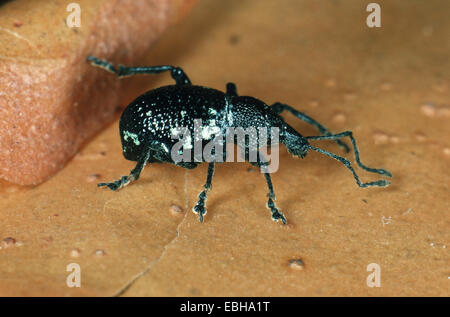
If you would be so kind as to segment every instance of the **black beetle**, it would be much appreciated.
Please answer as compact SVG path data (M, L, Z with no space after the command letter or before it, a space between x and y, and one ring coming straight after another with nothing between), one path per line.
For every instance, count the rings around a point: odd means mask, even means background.
M225 93L215 89L192 85L188 77L181 68L172 66L128 67L121 65L117 69L110 63L90 55L86 60L94 66L100 67L115 74L120 78L137 74L154 74L169 71L176 84L162 87L146 92L133 101L122 113L119 125L123 152L126 159L138 162L129 175L111 183L98 183L99 187L106 186L112 190L117 190L138 179L146 163L159 162L171 163L191 170L203 161L199 160L175 162L171 155L171 151L176 141L171 136L172 129L185 126L192 131L195 119L211 122L222 130L231 127L279 127L279 141L284 144L292 155L303 158L310 149L326 155L343 163L352 173L359 187L388 186L391 182L384 180L362 183L348 160L332 153L310 145L308 140L334 140L348 152L350 148L339 139L346 137L350 138L355 154L357 164L364 170L392 177L389 170L370 168L361 163L357 146L351 131L334 134L317 121L287 105L278 102L270 106L255 98L247 96L238 96L235 84L231 83L227 84ZM304 137L285 122L280 115L285 109L298 118L312 125L320 131L320 136ZM208 192L212 187L212 180L216 161L209 161L206 183L193 210L198 213L201 222L206 212L205 204ZM269 189L267 206L271 211L273 220L286 224L286 218L277 208L274 202L275 196L270 175L266 170L264 174ZM256 161L250 163L262 168L268 164L259 153ZM247 139L243 149L248 158L249 144Z

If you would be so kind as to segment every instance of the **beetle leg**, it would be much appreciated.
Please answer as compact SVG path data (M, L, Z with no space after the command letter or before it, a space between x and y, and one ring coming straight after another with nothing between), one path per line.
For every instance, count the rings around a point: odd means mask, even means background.
M207 178L206 182L204 186L204 190L198 195L199 199L197 203L193 209L193 212L197 214L198 212L200 222L203 222L203 217L207 212L205 205L208 191L210 191L212 187L212 180L214 172L215 167L215 163L214 161L209 163L208 167Z
M113 66L113 64L105 60L102 60L96 57L92 56L88 56L87 61L91 63L94 66L102 68L107 71L111 72L115 74L120 78L140 74L158 74L166 71L170 71L172 77L176 82L177 85L190 85L191 83L188 77L181 68L168 65L154 66L128 67L123 65L119 65L117 69Z
M257 162L250 162L252 165L260 167L262 173L264 173L269 192L268 195L269 198L267 203L267 207L271 210L272 216L272 220L277 222L277 221L281 220L283 224L287 224L287 220L281 211L279 211L275 204L276 197L274 191L273 186L270 175L267 170L268 162L259 150L258 153ZM245 157L250 160L249 150L248 144L245 148Z
M226 84L226 94L231 97L233 97L238 96L237 91L236 85L234 83L230 82Z
M289 112L298 118L307 123L312 125L319 130L320 133L325 136L332 135L332 133L324 126L312 118L301 112L300 112L288 105L277 102L273 104L273 105L269 107L278 114L280 114L285 110ZM335 140L338 145L345 149L346 152L349 152L349 148L347 144L340 140Z
M284 225L288 222L282 212L279 211L274 202L275 198L276 199L270 175L269 173L264 173L264 174L267 184L269 191L268 196L269 198L267 203L267 207L271 210L272 216L272 220L277 222L277 221L281 220Z
M151 150L149 148L145 155L138 161L136 167L132 170L128 176L122 176L121 179L112 182L106 183L98 183L97 186L100 187L107 187L112 190L115 191L129 184L133 181L135 181L139 179L140 175L146 164L149 159Z

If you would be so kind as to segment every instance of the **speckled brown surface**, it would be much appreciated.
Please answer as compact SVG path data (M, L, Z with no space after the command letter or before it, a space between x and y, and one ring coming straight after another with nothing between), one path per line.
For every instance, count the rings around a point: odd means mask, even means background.
M3 242L0 252L0 295L83 295L218 296L317 296L321 295L384 296L449 296L449 212L450 130L449 126L450 64L448 59L450 32L449 1L379 1L382 8L382 28L367 29L365 7L361 1L201 1L185 21L168 32L147 58L147 64L171 63L182 66L194 82L222 89L227 81L236 81L240 94L256 96L267 102L284 101L314 117L334 131L353 130L360 148L362 161L370 166L388 168L394 175L393 184L387 188L359 189L347 169L337 162L312 152L304 160L294 159L283 148L280 152L280 170L272 176L279 206L288 218L288 226L273 223L265 206L266 189L263 177L257 172L249 172L247 163L218 165L208 200L208 215L203 225L191 211L206 176L206 165L190 171L168 165L147 166L138 182L119 192L97 189L95 182L115 179L129 171L134 165L121 157L117 121L97 136L57 175L38 187L24 188L3 183L0 188L1 240L11 236L15 241ZM73 262L80 264L82 272L82 288L68 288L66 266ZM375 262L381 266L381 288L370 288L366 285L367 265ZM287 121L306 135L316 135L314 129L286 115ZM150 88L170 83L169 76L146 79ZM318 141L317 146L342 154L335 145ZM361 178L366 181L378 179L358 169ZM304 264L303 270L289 262L300 258ZM182 212L177 213L171 205L181 206Z

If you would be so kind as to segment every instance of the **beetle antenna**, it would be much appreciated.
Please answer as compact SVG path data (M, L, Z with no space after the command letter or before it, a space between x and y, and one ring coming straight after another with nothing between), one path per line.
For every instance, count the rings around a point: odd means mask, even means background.
M380 180L372 182L364 183L361 182L358 176L348 160L344 158L332 153L322 149L309 145L308 144L308 148L330 157L341 162L342 163L351 171L359 187L369 187L376 186L383 187L387 186L391 183L390 182L386 180ZM380 174L391 175L388 171L381 169L370 169L370 170ZM357 153L355 148L355 154Z
M306 137L306 139L311 140L334 140L345 137L350 137L351 141L354 151L357 164L366 171L376 173L390 177L392 177L392 174L388 171L384 169L377 169L368 167L361 163L359 155L359 151L355 140L351 131L346 131L338 134L334 134L323 136L312 136Z
M320 123L316 121L316 120L301 112L286 104L281 103L277 102L270 106L270 109L274 111L279 114L281 114L285 110L289 112L296 117L301 120L313 126L318 129L321 134L328 136L332 134L327 128ZM343 148L347 153L350 150L347 144L336 138L336 143Z

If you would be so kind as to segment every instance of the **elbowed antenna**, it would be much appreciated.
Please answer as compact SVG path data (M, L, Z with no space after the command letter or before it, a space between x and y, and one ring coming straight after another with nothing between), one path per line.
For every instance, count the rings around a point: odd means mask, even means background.
M356 163L363 169L369 172L375 173L392 177L392 174L388 171L384 169L377 169L368 167L361 163L359 155L359 151L357 147L356 142L353 136L351 131L345 131L345 132L337 134L322 136L314 136L306 137L306 139L311 140L336 140L343 137L349 136L355 153ZM308 148L315 151L328 156L343 163L352 173L359 187L367 187L376 186L383 187L387 186L391 183L386 180L381 180L373 182L363 183L360 180L358 176L348 160L342 157L322 149L309 145L308 144Z

